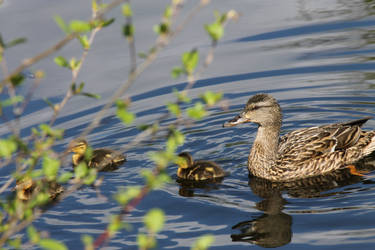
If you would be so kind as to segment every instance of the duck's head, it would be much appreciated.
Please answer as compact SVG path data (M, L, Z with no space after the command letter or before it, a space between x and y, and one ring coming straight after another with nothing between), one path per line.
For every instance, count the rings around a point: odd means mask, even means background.
M245 107L241 113L234 118L224 123L222 127L228 127L235 126L242 123L252 122L257 124L260 126L276 126L280 127L282 118L281 109L276 99L271 96L267 94L257 94L249 99Z
M178 156L183 159L177 161L178 166L181 168L188 168L192 166L193 164L193 159L190 153L186 152L183 152L178 155Z
M70 142L68 148L69 152L73 152L77 154L82 155L86 152L88 145L87 141L85 139L79 138L77 139L75 139Z
M31 189L33 185L33 180L30 178L32 177L25 177L21 179L16 181L16 185L15 189L17 194L18 199L23 200L28 200L30 197L30 189Z

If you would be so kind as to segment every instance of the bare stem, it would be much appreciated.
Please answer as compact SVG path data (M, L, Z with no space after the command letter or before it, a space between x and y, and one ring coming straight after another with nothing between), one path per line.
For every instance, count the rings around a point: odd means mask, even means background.
M0 83L0 87L2 87L7 84L6 83L10 81L11 77L16 76L22 72L25 69L52 54L63 47L72 40L77 37L78 33L71 33L67 35L61 40L54 45L34 57L27 59L26 59L14 70L3 79ZM99 11L95 17L89 20L89 22L94 22L92 21L100 20L104 15L105 14L125 1L126 0L115 0L109 4L104 8Z

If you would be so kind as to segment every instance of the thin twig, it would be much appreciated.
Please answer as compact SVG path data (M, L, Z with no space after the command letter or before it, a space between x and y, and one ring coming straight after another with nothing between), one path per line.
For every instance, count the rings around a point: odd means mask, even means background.
M161 50L167 46L170 40L180 33L183 29L193 18L201 8L205 6L207 1L202 0L194 9L190 11L188 15L181 24L177 26L176 30L171 32L165 36L159 36L156 44L148 55L144 62L137 67L133 72L131 72L127 80L120 88L116 90L115 94L111 97L110 101L100 110L93 120L81 135L84 137L88 135L94 128L98 126L101 120L108 109L114 104L117 99L119 99L134 82L139 75L145 71L148 67L157 57ZM176 9L177 11L181 5L176 5Z
M136 50L135 41L135 35L133 34L129 37L127 37L128 45L129 46L130 62L131 67L130 68L130 73L134 72L137 66L136 62L137 62ZM132 15L128 15L130 16L126 16L126 25L132 29L133 25L133 22ZM127 3L130 7L130 0L126 0ZM131 32L133 31L129 31Z
M11 73L4 77L4 78L0 83L0 87L2 87L7 84L6 83L10 81L11 77L16 76L22 72L23 70L45 58L63 47L72 40L77 37L77 33L74 32L67 35L61 40L54 45L49 48L41 53L31 58L23 60L23 62L14 70ZM89 20L89 22L93 22L102 18L103 18L104 14L105 14L125 1L126 0L115 0L109 4L104 8L99 11L95 17Z

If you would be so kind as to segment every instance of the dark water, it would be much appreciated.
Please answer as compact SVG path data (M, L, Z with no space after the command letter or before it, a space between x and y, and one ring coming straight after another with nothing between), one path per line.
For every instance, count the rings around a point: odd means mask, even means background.
M193 47L200 49L203 56L209 43L200 24L212 21L212 10L217 9L222 11L234 8L242 13L238 23L229 25L223 42L219 45L214 63L196 84L189 95L193 98L205 90L221 91L229 104L229 112L213 107L208 117L182 130L186 136L186 142L178 151L189 151L198 159L214 160L230 173L221 184L201 189L182 189L174 182L148 195L126 219L132 226L132 231L123 230L107 245L108 249L136 249L136 235L144 231L142 217L150 208L158 207L166 212L166 225L157 238L159 249L188 248L197 237L209 233L215 236L214 249L237 249L267 247L280 247L286 249L373 249L375 244L375 176L373 171L363 177L349 176L345 171L324 179L312 180L308 189L303 182L290 187L277 186L247 178L247 156L256 132L256 126L245 125L235 128L222 128L223 123L237 114L251 95L260 92L270 93L279 100L284 112L283 133L299 128L355 119L375 115L375 16L375 3L371 1L306 1L290 0L278 3L271 1L217 1L203 11L177 40L170 45L155 64L142 75L128 93L133 102L130 110L137 114L136 125L151 122L167 111L164 106L167 100L173 100L172 88L182 89L187 83L170 79L169 72L174 65L179 64L179 54ZM161 140L147 142L128 151L128 162L115 172L100 174L104 177L100 197L93 188L85 187L52 208L33 224L39 229L49 231L52 237L61 241L71 248L82 248L81 238L82 234L99 235L107 225L111 214L117 213L119 208L111 196L121 187L129 185L141 185L143 181L139 174L141 169L153 167L146 152L162 149ZM81 97L74 98L57 121L56 127L66 128L66 139L56 148L62 150L71 139L79 134L92 119L105 101L120 84L129 68L125 41L120 36L122 19L119 11L115 11L116 24L99 34L79 80L87 82L88 90L104 96L100 102ZM17 0L4 2L0 9L0 29L4 37L26 36L29 40L27 44L8 51L9 63L12 68L24 57L31 56L54 43L62 34L51 20L54 14L60 14L66 19L89 18L89 1L67 1L51 4L40 0L29 3ZM32 126L48 119L52 113L43 105L42 97L57 101L61 99L70 82L69 74L55 66L51 58L34 66L33 70L43 68L48 76L35 95L23 121L23 133L27 134ZM100 126L88 138L94 147L122 148L139 133L135 126L126 127L119 122L112 108ZM166 2L162 1L136 1L134 9L139 51L145 50L153 38L151 26L159 20L159 14ZM72 44L60 52L68 56L79 56L79 45ZM375 119L365 123L364 129L375 128ZM168 172L174 179L177 167L169 166ZM0 125L1 136L7 133L6 126ZM190 8L193 3L189 2L185 8Z

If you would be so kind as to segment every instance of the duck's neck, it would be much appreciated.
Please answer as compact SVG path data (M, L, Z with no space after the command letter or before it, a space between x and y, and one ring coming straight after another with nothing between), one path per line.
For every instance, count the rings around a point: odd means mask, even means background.
M270 175L267 170L273 165L274 165L276 160L278 156L278 146L280 126L259 126L255 141L254 141L248 160L248 167L250 172L256 176L263 177Z

